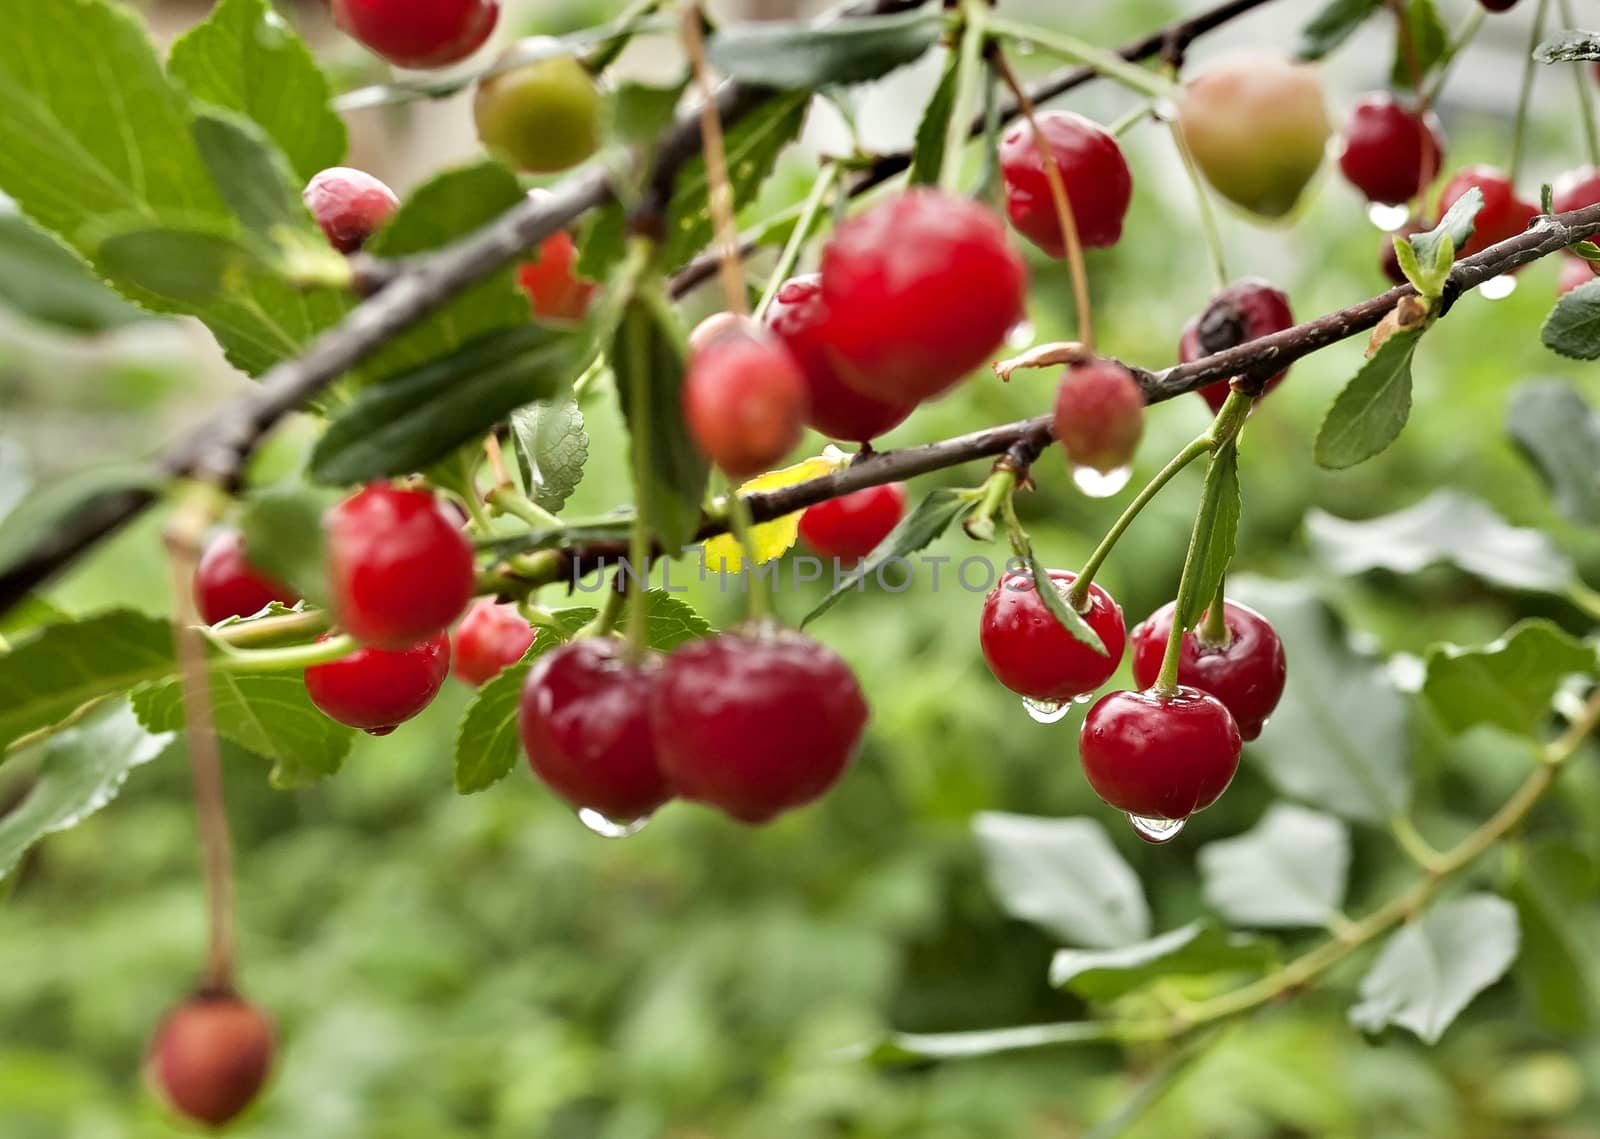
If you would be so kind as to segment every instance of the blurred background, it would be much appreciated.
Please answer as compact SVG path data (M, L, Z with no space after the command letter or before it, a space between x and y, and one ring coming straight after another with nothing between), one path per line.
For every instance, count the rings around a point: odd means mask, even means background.
M1075 762L1077 720L1040 726L988 675L975 641L981 595L919 584L909 592L850 597L811 628L856 666L874 713L857 765L826 801L756 831L677 803L625 842L594 837L522 770L484 794L461 798L451 789L451 733L469 692L454 682L428 712L387 739L361 741L335 780L289 795L268 789L264 763L233 754L226 775L238 854L245 990L278 1017L284 1047L275 1086L234 1131L247 1139L1070 1139L1125 1098L1163 1050L1088 1048L891 1072L839 1059L838 1050L889 1030L944 1031L1073 1018L1085 1010L1044 980L1053 939L1004 916L987 891L970 823L977 810L1100 817L1143 878L1161 929L1201 913L1193 849L1250 827L1273 796L1258 772L1297 744L1267 728L1230 793L1169 848L1145 848L1086 789ZM1353 472L1322 472L1309 455L1320 416L1362 358L1355 340L1302 362L1253 419L1243 447L1239 571L1312 581L1375 650L1418 653L1439 638L1481 643L1531 612L1583 629L1561 602L1498 595L1445 572L1404 579L1335 579L1312 558L1301 524L1309 507L1358 518L1400 509L1445 484L1483 498L1516 524L1545 528L1600 586L1600 539L1562 521L1502 430L1508 393L1525 379L1565 375L1597 397L1594 370L1549 355L1536 335L1555 293L1555 258L1525 270L1509 298L1465 297L1419 355L1413 419L1397 446ZM3 1139L144 1139L179 1134L140 1080L141 1048L162 1011L195 980L203 938L201 892L185 766L141 768L112 808L44 845L0 890L0 1109ZM1344 1024L1348 969L1330 986L1234 1027L1129 1134L1154 1139L1600 1135L1600 1037L1553 1033L1532 1016L1515 976L1489 990L1433 1051L1408 1038L1366 1042ZM141 457L244 387L197 324L147 319L110 296L54 302L12 217L0 281L0 508L76 469ZM1125 138L1137 188L1121 245L1090 257L1099 338L1106 351L1154 368L1173 362L1180 328L1213 291L1192 199L1166 130L1145 122ZM1293 225L1265 228L1223 210L1230 274L1268 276L1307 318L1381 291L1378 230L1331 166ZM1490 21L1455 70L1438 107L1450 140L1447 166L1506 161L1532 1ZM466 99L356 113L350 161L405 189L476 152ZM1140 518L1101 576L1134 622L1173 596L1201 473L1192 470ZM1492 739L1452 748L1419 716L1413 750L1424 820L1481 818L1503 795L1509 766ZM57 583L48 597L73 614L117 604L164 612L163 567L150 517ZM1084 499L1053 452L1041 461L1023 516L1048 564L1076 566L1127 499ZM1023 372L1008 386L983 376L914 415L884 445L924 441L1044 411L1054 375ZM1136 37L1200 4L1139 0L1092 4L1005 0L1007 13L1110 45ZM903 148L941 63L933 57L852 94L862 140L871 149ZM1584 159L1568 70L1541 67L1525 192ZM624 502L623 441L608 392L585 407L592 441L589 476L569 509L587 515ZM1337 122L1357 95L1386 83L1392 28L1379 20L1327 66L1329 106ZM1282 0L1195 45L1193 62L1244 46L1289 53L1315 4ZM383 79L382 68L330 28L322 4L284 5L344 89ZM754 216L802 198L819 150L842 146L840 117L819 108L804 146L786 156ZM1135 482L1151 473L1207 421L1201 400L1188 396L1152 410ZM509 4L503 34L570 31L615 14L612 2L524 0ZM1029 250L1035 279L1031 316L1038 341L1071 335L1068 273ZM1351 905L1384 898L1402 873L1384 835L1358 836ZM139 4L163 40L204 16L208 4ZM1103 82L1062 103L1109 123L1132 103ZM630 47L628 74L667 77L679 66L670 42ZM1600 776L1580 766L1561 792L1578 818L1594 823ZM709 585L689 597L718 626L739 618L739 599ZM261 464L287 468L309 438L304 423L282 431ZM724 16L789 16L794 5L765 0L719 8ZM957 533L928 551L958 559L980 551ZM778 606L797 621L816 595L786 593ZM976 483L981 465L912 486ZM1439 0L1448 27L1476 0ZM690 319L715 303L710 293L685 306ZM1582 0L1580 14L1600 25L1600 4Z

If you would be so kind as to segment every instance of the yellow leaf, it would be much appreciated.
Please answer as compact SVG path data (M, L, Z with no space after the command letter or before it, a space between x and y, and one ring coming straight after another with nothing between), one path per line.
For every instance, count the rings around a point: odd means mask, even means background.
M780 557L795 545L798 535L799 511L752 527L750 536L754 555L758 564ZM830 458L821 457L806 460L798 464L760 475L746 482L737 489L740 494L774 490L830 473L840 466L840 462ZM723 534L704 542L706 567L713 571L738 573L743 564L742 552L738 542L731 534Z

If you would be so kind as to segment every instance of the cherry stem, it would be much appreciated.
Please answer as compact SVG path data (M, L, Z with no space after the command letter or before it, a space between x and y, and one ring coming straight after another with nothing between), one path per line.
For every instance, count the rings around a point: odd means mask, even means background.
M771 276L755 309L755 317L762 320L782 285L792 274L819 218L823 205L838 179L839 164L829 161L824 163L822 170L805 201L792 233L773 268Z
M235 648L277 644L288 641L298 641L325 632L332 624L331 616L324 610L310 609L300 612L248 619L208 629L205 634L210 640Z
M249 673L299 670L340 660L356 651L361 646L349 635L340 635L324 640L277 648L234 650L210 661L210 669L219 672L244 672Z
M1550 0L1538 0L1525 56L1509 165L1509 179L1515 183L1522 168L1526 145L1537 68L1534 53L1542 39Z
M580 60L591 74L598 74L606 69L620 56L642 24L661 7L662 0L637 0L610 22L608 26L612 31L587 55Z
M1135 106L1121 116L1106 127L1107 132L1115 137L1120 138L1127 132L1154 113L1157 104L1153 99Z
M705 55L701 10L698 2L685 5L682 17L682 39L701 94L700 114L702 147L709 188L709 202L719 254L719 271L726 309L737 315L745 315L749 311L731 188L728 175L721 119L713 83Z
M741 564L742 579L749 581L755 568L759 565L753 540L751 514L747 499L736 491L728 496L727 507L729 525L740 547L742 559ZM748 615L756 619L769 617L771 608L763 575L756 573L753 581L746 590Z
M1071 276L1077 316L1078 336L1086 350L1093 354L1095 343L1090 295L1083 250L1075 217L1059 166L1037 122L1034 104L1011 68L1002 51L997 48L991 53L991 63L1011 91L1021 110L1038 151L1065 245Z
M1424 110L1424 75L1406 14L1407 6L1404 0L1388 0L1387 4L1396 21L1396 37L1400 55L1407 71L1408 78L1418 103L1418 114Z
M1129 62L1120 55L1053 29L1046 29L992 15L987 19L990 32L1007 39L1028 41L1052 53L1090 68L1099 75L1152 98L1170 97L1176 89L1175 84L1163 77Z
M1480 4L1475 4L1470 7L1469 13L1434 66L1435 78L1426 91L1419 112L1433 106L1438 100L1448 80L1451 69L1462 51L1476 36L1486 17L1486 9Z
M1590 65L1586 63L1575 63L1569 66L1576 86L1576 99L1582 123L1586 149L1591 166L1600 166L1600 132L1597 128L1591 93ZM1563 27L1574 28L1579 26L1570 0L1558 0Z
M511 485L511 478L498 437L495 433L491 432L484 439L484 450L491 469L491 475L497 488Z
M502 482L485 495L485 500L494 513L513 515L537 529L559 529L562 524L559 518L539 506L509 482Z
M630 594L630 580L632 576L627 565L622 565L616 570L597 615L574 634L574 639L592 636L608 636L613 633L622 614L624 605ZM640 634L636 627L640 622L639 614L643 613L646 631L639 644L647 643L647 602L636 601L629 611L629 641L631 645ZM637 579L633 578L631 593L638 597L644 597L645 590L637 588ZM546 627L555 628L552 621Z
M1197 633L1200 644L1208 648L1217 649L1225 648L1232 642L1232 634L1226 622L1226 574L1219 580L1217 589L1206 611Z
M964 0L961 7L962 33L958 48L956 92L947 128L939 175L939 187L952 195L959 192L966 143L970 135L969 124L978 87L978 77L989 20L988 5L980 0Z
M1193 190L1204 244L1219 288L1225 288L1230 281L1218 220L1209 192L1178 123L1174 120L1167 124L1171 136Z
M995 535L994 515L998 511L1002 511L1013 495L1017 480L1016 472L1002 459L996 466L977 493L981 495L978 504L963 522L963 529L970 538L979 541L991 541Z

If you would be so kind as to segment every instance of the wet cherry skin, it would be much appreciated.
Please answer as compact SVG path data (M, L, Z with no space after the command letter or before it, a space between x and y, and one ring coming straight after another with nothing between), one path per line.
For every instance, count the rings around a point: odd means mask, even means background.
M312 178L303 191L302 198L331 245L341 253L349 254L358 251L372 235L390 219L399 206L399 199L386 184L370 174L350 168L335 167L321 171Z
M848 766L869 716L867 705L849 665L829 649L799 632L757 621L680 646L669 657L651 701L651 715L658 756L666 776L681 796L717 807L736 820L757 825L818 798L837 782Z
M1441 130L1436 117L1430 112L1419 116L1391 94L1384 92L1365 95L1352 109L1343 133L1339 164L1344 176L1373 203L1396 205L1410 201L1424 186L1441 172L1444 151Z
M1295 322L1286 294L1260 278L1244 278L1229 285L1215 296L1204 311L1185 326L1180 343L1179 362L1187 363L1293 326ZM1217 381L1198 390L1213 412L1219 412L1230 391L1229 381ZM1269 393L1287 377L1288 368L1268 379L1263 387L1262 395Z
M1499 169L1482 165L1468 167L1455 174L1441 191L1437 214L1441 218L1459 198L1476 185L1484 194L1484 206L1477 215L1475 232L1463 248L1457 251L1457 257L1469 256L1523 232L1539 212L1538 206L1518 196L1507 174Z
M497 603L491 598L482 598L472 603L456 629L452 641L453 670L458 679L474 686L480 686L510 665L519 661L535 639L536 631L518 611L515 605Z
M870 553L897 524L905 512L907 497L903 484L892 483L863 489L810 507L803 512L798 524L800 536L813 551L822 557L836 559L842 563L853 564Z
M1089 587L1090 610L1083 617L1100 637L1108 652L1104 656L1071 635L1046 608L1027 573L1008 571L986 597L980 621L980 647L991 672L1007 689L1034 700L1063 702L1082 696L1103 685L1118 668L1125 648L1126 631L1121 608L1097 583ZM1060 589L1072 584L1078 576L1069 570L1049 570L1051 581Z
M269 1016L233 993L200 993L169 1011L158 1027L149 1048L150 1071L164 1098L175 1110L196 1123L217 1129L234 1119L254 1101L271 1071L274 1053L274 1029Z
M1143 431L1145 402L1140 386L1128 370L1114 361L1096 360L1070 366L1058 387L1053 410L1053 432L1073 467L1089 467L1105 474L1129 466Z
M809 397L800 368L783 344L763 325L743 318L704 338L702 345L692 351L682 390L682 406L689 433L700 452L732 476L741 478L760 473L776 465L801 439Z
M463 60L484 44L494 30L500 11L497 0L331 0L335 24L366 47L395 65L415 69L441 68Z
M528 676L519 702L519 735L532 770L555 794L574 807L591 809L619 824L647 817L674 794L658 764L650 716L651 698L661 673L661 660L652 656L638 663L628 661L623 641L608 637L585 637L538 656Z
M1132 177L1116 138L1095 122L1071 111L1051 110L1036 115L1039 132L1061 176L1080 242L1087 248L1109 248L1118 242L1132 194ZM1019 122L1004 132L999 151L1008 215L1015 229L1053 258L1065 257L1066 245L1035 135L1026 122Z
M307 668L305 675L306 690L315 706L331 719L374 735L385 735L426 708L440 691L450 670L450 639L444 632L400 651L364 647L337 661Z
M205 548L196 567L194 593L199 613L206 623L214 624L232 617L249 617L275 601L289 606L300 600L293 590L275 581L252 566L247 560L243 536L238 530L228 529L218 533Z
M1080 736L1080 758L1090 786L1107 804L1141 818L1180 820L1212 804L1228 786L1237 770L1242 744L1239 730L1227 708L1215 696L1181 685L1171 696L1148 691L1115 691L1101 698L1088 712Z
M1212 647L1203 644L1195 631L1186 632L1182 638L1177 683L1206 692L1220 700L1233 716L1243 740L1255 740L1283 694L1286 677L1286 658L1281 640L1265 617L1240 603L1226 601L1224 618L1230 637L1228 645ZM1134 628L1131 635L1134 682L1145 689L1155 684L1163 660L1176 606L1170 602Z

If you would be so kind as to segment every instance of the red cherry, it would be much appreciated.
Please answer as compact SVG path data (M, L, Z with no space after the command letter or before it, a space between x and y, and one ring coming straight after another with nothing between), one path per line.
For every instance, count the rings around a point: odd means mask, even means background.
M1442 216L1463 195L1475 185L1484 193L1484 206L1477 215L1474 235L1457 253L1458 257L1471 255L1523 232L1540 211L1537 206L1518 197L1508 176L1496 168L1485 166L1471 166L1460 171L1443 187L1438 206L1438 216Z
M458 678L471 685L480 686L510 665L519 661L535 639L536 632L512 604L498 604L487 597L472 603L456 630L452 642L453 669Z
M907 498L903 485L894 483L859 490L808 508L802 514L799 521L799 534L818 555L853 565L873 550L895 526L904 514Z
M399 200L391 189L380 180L362 171L343 167L336 167L321 171L313 177L303 191L303 200L330 243L339 252L349 254L358 251L371 235L384 225L399 207Z
M681 796L715 806L739 821L758 824L819 798L845 771L868 719L868 709L852 671L834 652L798 632L758 622L688 643L671 653L651 701L651 718L661 767Z
M603 637L586 637L555 649L537 658L523 688L519 710L519 734L533 772L558 796L576 808L589 808L620 824L648 816L673 795L657 763L650 719L650 701L660 673L660 661L651 657L637 664L628 661L622 641Z
M700 451L732 476L742 478L770 469L798 443L803 433L807 402L806 384L798 366L783 344L761 324L746 319L706 338L703 346L692 353L682 390L683 412L692 438Z
M1595 279L1596 271L1593 264L1580 258L1572 257L1563 260L1558 282L1558 296L1564 295L1574 289Z
M273 602L291 605L300 599L294 591L263 574L247 561L243 536L238 530L221 531L205 549L198 562L194 582L194 596L202 619L208 624L214 624L232 617L245 617L255 614Z
M1291 327L1295 324L1287 295L1260 278L1246 278L1229 285L1215 296L1204 311L1185 326L1180 343L1179 361L1187 363ZM1213 412L1219 412L1230 391L1229 381L1214 382L1198 390ZM1287 368L1265 382L1261 395L1269 393L1286 378Z
M465 59L482 46L493 32L499 16L498 0L331 0L335 24L373 52L398 66L417 69L441 68Z
M1222 702L1233 716L1243 740L1255 740L1281 697L1286 679L1286 660L1281 640L1265 617L1245 606L1227 600L1223 614L1230 638L1228 644L1214 647L1203 644L1193 630L1182 635L1177 683L1208 693ZM1165 653L1176 607L1170 602L1132 630L1134 683L1146 689L1155 684Z
M550 320L577 321L582 319L598 286L593 282L577 276L575 269L579 253L572 235L565 230L557 230L540 244L537 259L521 264L518 273L518 285L528 297L534 316ZM529 192L529 197L536 200L553 196L549 190L535 189Z
M305 678L308 695L317 708L333 720L378 735L385 735L426 708L441 689L450 669L450 643L448 635L442 633L403 650L364 648L333 662L307 668Z
M1107 651L1104 656L1074 637L1051 614L1035 590L1032 578L1025 572L1007 572L987 596L980 621L980 647L992 673L1008 689L1032 700L1061 702L1077 698L1103 685L1117 669L1125 649L1126 633L1122 611L1109 594L1096 583L1088 589L1090 608L1083 618L1100 637ZM1071 571L1050 569L1051 584L1064 591L1078 576Z
M1564 174L1555 181L1553 189L1552 212L1560 214L1600 204L1600 169L1593 167L1584 167ZM1577 257L1568 250L1569 256Z
M1212 804L1227 787L1237 770L1242 745L1239 730L1227 708L1215 696L1181 685L1172 695L1118 690L1103 697L1090 709L1080 734L1080 757L1088 782L1104 802L1137 818L1181 820Z
M1518 0L1480 0L1481 6L1489 12L1498 13L1502 13L1509 10L1514 7Z
M168 1012L157 1029L150 1046L151 1071L163 1095L175 1110L195 1122L215 1128L232 1121L253 1102L270 1073L274 1052L274 1030L267 1015L231 992L197 994Z
M1145 403L1142 391L1130 371L1113 361L1097 360L1070 366L1059 385L1054 402L1053 431L1073 467L1088 467L1106 474L1129 466L1142 433Z
M1038 128L1062 178L1080 242L1089 248L1108 248L1118 242L1132 193L1132 177L1116 138L1098 124L1074 112L1056 110L1036 115ZM1008 215L1016 229L1051 257L1065 257L1066 246L1036 138L1026 122L1018 122L1004 133L999 150Z
M712 341L724 333L733 331L741 327L747 319L740 315L729 311L718 311L709 315L699 322L688 334L688 343L691 354L703 349Z
M1008 243L1002 221L982 204L929 187L916 187L881 202L841 225L830 238L822 257L822 297L828 309L826 340L841 380L858 391L881 402L906 407L944 391L989 359L1024 313L1027 269Z
M781 285L766 313L767 324L784 343L800 368L810 394L808 424L827 437L842 441L866 443L901 423L914 408L915 404L889 404L862 394L841 380L828 348L828 311L822 300L821 275L811 274L793 278Z
M360 642L386 648L404 648L444 629L462 613L474 592L475 574L472 547L431 493L375 482L330 510L325 520L330 584L338 623Z
M1346 178L1372 202L1395 205L1410 201L1441 171L1444 151L1441 130L1436 116L1429 112L1420 116L1387 92L1365 95L1352 110L1344 130L1339 165Z

